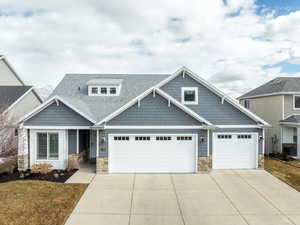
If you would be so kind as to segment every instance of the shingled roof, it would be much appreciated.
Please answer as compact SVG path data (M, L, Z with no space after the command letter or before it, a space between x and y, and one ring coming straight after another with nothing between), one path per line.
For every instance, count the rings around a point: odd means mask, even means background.
M10 106L15 102L22 96L30 89L33 87L31 86L0 86L0 107L8 108Z
M300 93L300 77L278 77L254 89L239 97L238 99L242 99L252 97L254 96L269 95L280 93L285 93L289 92L293 93L297 92Z
M147 74L67 74L59 84L53 92L49 98L55 96L59 96L66 101L72 104L72 106L79 110L90 118L96 121L100 121L101 120L124 105L150 88L154 86L169 76L164 74L157 75ZM122 86L120 94L118 97L110 96L100 96L92 97L88 95L88 90L87 83L92 80L103 79L111 79L115 79L122 80Z

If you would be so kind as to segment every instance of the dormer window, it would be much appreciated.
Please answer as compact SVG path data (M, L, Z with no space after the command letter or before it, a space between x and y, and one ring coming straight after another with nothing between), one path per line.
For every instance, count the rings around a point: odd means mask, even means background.
M88 92L89 96L119 96L120 92L121 92L122 80L123 79L94 79L87 82L88 88Z
M98 87L93 87L91 88L91 92L93 95L97 95L98 93Z
M103 95L107 95L107 87L101 87L100 90L100 94Z
M196 87L183 87L182 89L182 93L181 97L182 97L181 99L183 104L198 104L198 88Z

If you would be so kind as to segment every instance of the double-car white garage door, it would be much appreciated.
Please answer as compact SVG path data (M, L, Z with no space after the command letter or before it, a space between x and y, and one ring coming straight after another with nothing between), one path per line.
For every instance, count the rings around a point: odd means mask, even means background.
M213 160L212 164L214 169L252 169L257 167L257 156L258 140L257 133L213 133Z
M190 173L196 171L197 145L197 135L193 134L175 135L160 134L150 135L144 134L146 135L109 135L109 172L114 173Z

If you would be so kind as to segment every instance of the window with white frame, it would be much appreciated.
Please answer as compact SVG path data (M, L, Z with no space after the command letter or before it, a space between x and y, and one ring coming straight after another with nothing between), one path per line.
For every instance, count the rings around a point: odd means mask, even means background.
M198 104L198 88L196 87L183 87L182 90L182 103L185 104Z
M250 100L244 100L244 106L246 109L250 109Z
M88 91L89 89L89 95L92 96L118 96L120 91L120 86L89 86Z
M293 100L294 104L294 109L300 109L300 95L294 95L294 102Z
M59 156L59 135L58 133L42 132L41 133L37 133L37 159L40 160L57 160Z

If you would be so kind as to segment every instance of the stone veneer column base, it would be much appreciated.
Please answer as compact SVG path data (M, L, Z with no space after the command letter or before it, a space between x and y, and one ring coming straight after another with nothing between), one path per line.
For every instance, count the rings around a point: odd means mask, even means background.
M103 173L101 174L105 173L108 173L108 157L98 157L96 160L96 173L101 173L99 174Z
M198 157L198 172L208 172L212 167L212 158L211 156L207 156L205 157Z
M263 154L259 154L258 159L258 168L264 168L264 155Z
M18 170L21 171L27 171L25 170L29 169L29 163L28 156L27 154L25 155L18 155L17 161L18 165Z
M78 169L80 168L79 161L79 154L69 154L68 157L68 169Z

